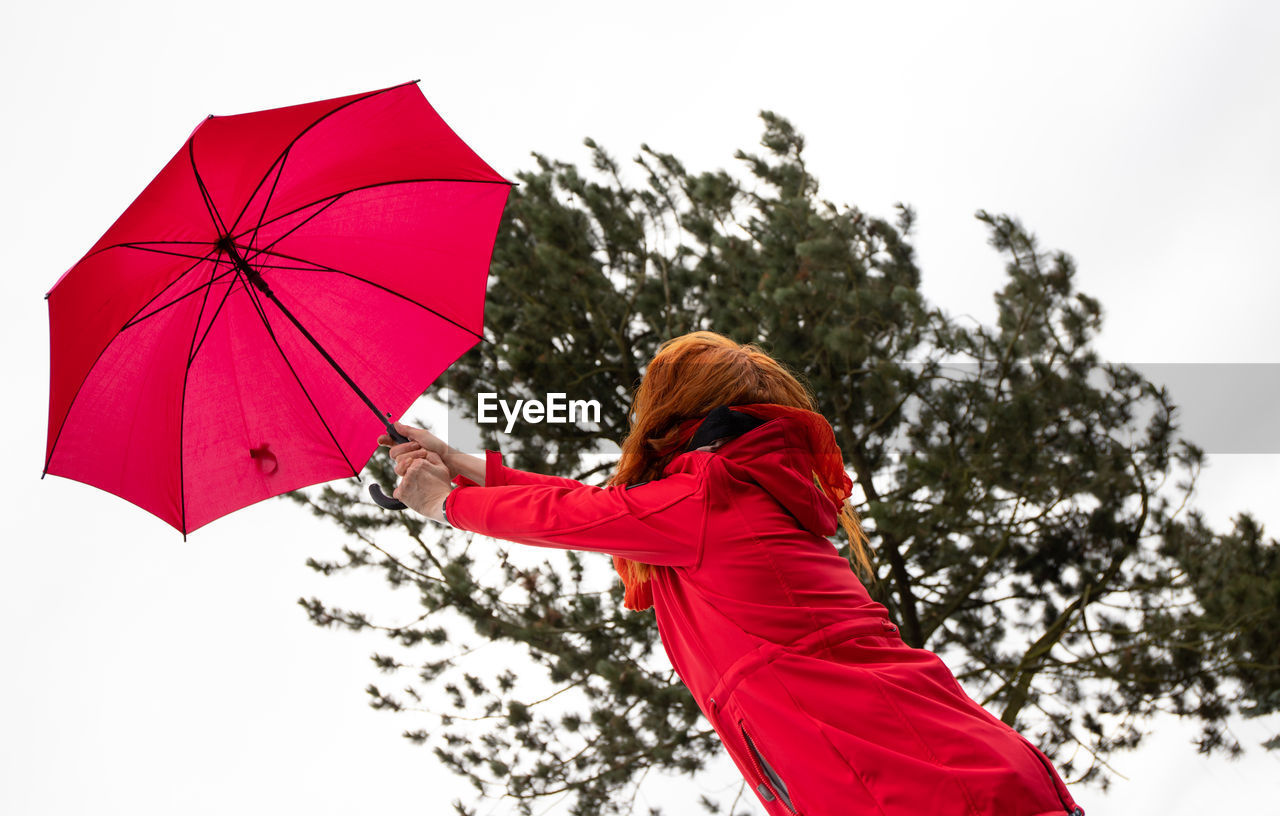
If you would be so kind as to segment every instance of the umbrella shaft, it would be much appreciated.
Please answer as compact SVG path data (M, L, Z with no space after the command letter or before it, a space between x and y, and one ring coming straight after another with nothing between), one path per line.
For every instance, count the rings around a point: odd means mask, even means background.
M241 255L232 240L228 237L219 242L219 247L225 250L238 270L242 272L253 286L273 302L280 311L311 344L378 418L392 438L398 441L407 441L394 428L388 415L383 414L319 342L277 297L258 271L250 266Z

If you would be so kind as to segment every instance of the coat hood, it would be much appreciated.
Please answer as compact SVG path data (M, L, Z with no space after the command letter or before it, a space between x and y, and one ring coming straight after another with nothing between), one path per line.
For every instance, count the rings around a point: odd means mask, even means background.
M696 432L690 446L700 446L715 439L726 439L713 453L722 457L728 476L745 483L753 483L764 489L808 530L824 537L836 533L841 504L852 488L830 426L819 414L801 410L768 411L772 406L735 406L719 408L708 415Z

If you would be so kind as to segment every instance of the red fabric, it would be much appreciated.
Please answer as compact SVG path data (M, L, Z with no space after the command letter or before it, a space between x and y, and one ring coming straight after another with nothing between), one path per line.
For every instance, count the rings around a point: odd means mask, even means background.
M836 507L813 483L809 431L802 420L784 415L710 451L677 455L660 480L635 486L600 488L509 469L491 452L484 487L462 486L447 498L447 517L460 528L531 545L601 552L656 565L651 583L656 619L666 653L769 814L919 816L1042 816L1072 812L1076 804L1047 759L1029 742L969 698L937 655L904 644L882 606L874 602L826 536L834 531ZM760 758L776 772L781 784L771 781Z
M383 425L272 303L244 282L215 246L220 236L230 234L251 266L381 411L398 418L450 363L476 343L481 330L489 256L510 185L471 150L438 116L415 83L378 91L266 111L207 119L83 259L67 272L48 294L51 335L51 383L45 472L86 482L126 498L186 533L237 508L286 491L358 472L373 451ZM216 216L207 205L196 175L197 168ZM271 328L265 328L254 300L260 302Z
M840 504L852 494L852 482L844 468L843 458L830 424L825 417L814 411L767 402L731 406L730 410L765 420L789 417L795 420L807 438L807 450L814 460L813 470L819 475L827 489L827 494L836 505L838 511ZM681 423L676 445L677 449L686 447L704 418L696 417Z
M792 419L806 438L805 452L813 461L811 472L821 479L823 492L810 495L812 506L808 507L805 514L811 526L825 535L834 534L835 526L825 529L828 517L836 524L829 510L838 513L844 501L852 494L852 482L844 468L843 458L829 423L822 415L813 411L778 404L756 403L731 407L731 410L765 420L787 417ZM635 561L615 556L614 565L625 586L624 607L635 610L644 610L653 606L653 592L648 579L641 577ZM674 450L686 448L704 418L699 417L681 423ZM829 509L823 495L832 503Z

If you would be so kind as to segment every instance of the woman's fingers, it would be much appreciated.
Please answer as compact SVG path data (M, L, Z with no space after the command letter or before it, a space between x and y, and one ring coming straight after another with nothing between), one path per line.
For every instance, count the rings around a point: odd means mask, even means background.
M429 455L434 455L427 451L420 448L415 448L402 451L399 455L395 456L395 464L394 469L397 475L404 476L412 462L425 458Z
M416 442L410 441L411 442L395 444L391 447L388 453L393 460L407 454L423 451L423 447Z
M451 475L448 468L444 463L441 457L435 453L428 451L422 459L425 464L424 466L430 475L440 481L447 483L451 481Z
M394 423L397 431L425 449L433 451L441 456L448 452L447 444L428 430L418 428L400 423Z
M393 495L416 509L422 509L413 503L423 500L429 485L431 490L446 493L455 474L445 462L444 457L452 452L448 445L429 431L400 423L394 423L394 430L410 441L397 443L387 434L379 435L378 444L388 446L390 455L394 462L394 471L401 481ZM414 500L405 499L406 495Z
M433 473L442 473L445 480L450 480L452 475L441 457L434 452L418 448L405 451L395 458L395 471L397 475L404 476L415 461L423 461L430 465Z
M393 459L406 452L423 447L411 438L406 442L398 442L394 440L387 434L382 434L377 439L377 443L381 446L385 446L389 448L389 456Z
M393 426L397 432L409 440L405 442L398 442L392 439L389 434L383 434L378 437L378 444L389 447L389 454L393 459L397 459L407 454L422 451L431 451L439 457L445 456L450 450L446 442L427 430L396 422Z
M397 461L397 469L404 468L402 476L393 492L393 496L424 515L441 520L440 513L443 502L450 490L448 469L439 456L431 452L425 452L420 456L409 455Z
M447 467L433 454L420 457L409 457L397 462L397 472L401 477L400 486L410 485L417 486L419 490L426 489L443 485L446 489L451 480Z

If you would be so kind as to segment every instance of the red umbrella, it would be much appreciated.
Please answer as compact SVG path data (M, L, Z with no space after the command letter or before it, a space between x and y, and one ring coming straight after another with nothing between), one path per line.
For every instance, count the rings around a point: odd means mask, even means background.
M101 239L48 292L51 335L51 390L45 472L95 485L144 508L186 533L247 504L311 484L357 474L392 417L400 417L434 379L481 338L487 274L496 233L511 185L473 152L439 117L414 82L377 91L247 114L207 118Z

